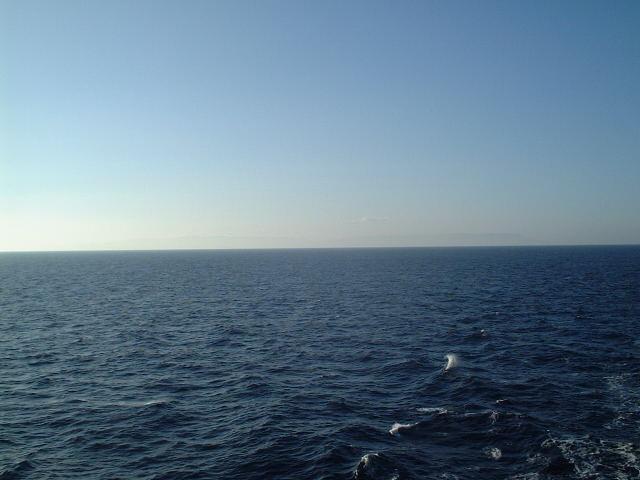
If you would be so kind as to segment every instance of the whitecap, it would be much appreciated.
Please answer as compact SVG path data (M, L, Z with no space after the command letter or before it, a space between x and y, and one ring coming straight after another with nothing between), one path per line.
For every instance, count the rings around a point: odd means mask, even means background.
M491 424L495 424L498 418L498 412L494 411L491 411L490 418Z
M387 462L385 462L378 453L368 453L361 458L354 472L354 480L363 480L376 478L392 480L399 480L399 474L395 468L392 472L386 472L390 467ZM392 476L386 476L390 473ZM382 463L378 460L383 460Z
M378 453L368 453L363 456L360 460L354 471L354 475L355 479L360 479L362 475L366 475L366 470L369 466L372 459L378 457Z
M459 359L457 355L452 353L450 353L445 355L445 359L447 360L447 363L445 367L444 366L444 371L448 371L458 366L459 364Z
M401 430L407 429L412 427L416 425L416 423L408 424L406 424L394 423L389 431L390 434L395 435L401 433Z
M369 454L365 454L361 459L359 463L359 466L367 466L371 460L373 458L378 457L378 453L367 453Z
M379 456L379 454L377 453L372 453L370 454L365 454L362 458L363 464L366 465L369 463L372 458L375 458Z
M493 447L489 448L489 447L484 450L484 452L488 457L493 459L494 460L498 460L502 457L502 453L500 449L496 447Z

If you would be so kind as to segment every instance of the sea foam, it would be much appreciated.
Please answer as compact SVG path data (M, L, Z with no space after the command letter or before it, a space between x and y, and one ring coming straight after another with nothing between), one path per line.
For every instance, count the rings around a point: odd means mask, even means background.
M153 399L155 400L143 401L124 401L116 403L117 406L124 407L137 408L150 406L157 405L163 405L169 403L169 399Z
M440 407L419 407L421 408L417 408L417 411L421 413L436 413L440 415L448 413L448 410L444 408Z

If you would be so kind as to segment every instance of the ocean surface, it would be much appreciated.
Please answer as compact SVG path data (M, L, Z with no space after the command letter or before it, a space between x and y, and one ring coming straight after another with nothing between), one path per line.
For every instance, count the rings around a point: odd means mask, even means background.
M522 247L518 248L466 248L50 253L0 253L0 479L398 479L640 479L640 247Z

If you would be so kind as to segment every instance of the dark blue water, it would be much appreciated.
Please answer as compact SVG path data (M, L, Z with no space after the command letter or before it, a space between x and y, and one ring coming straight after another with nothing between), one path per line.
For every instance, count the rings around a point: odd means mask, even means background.
M640 478L640 247L633 247L429 249L0 254L0 479L621 479ZM457 355L457 365L445 371L447 353Z

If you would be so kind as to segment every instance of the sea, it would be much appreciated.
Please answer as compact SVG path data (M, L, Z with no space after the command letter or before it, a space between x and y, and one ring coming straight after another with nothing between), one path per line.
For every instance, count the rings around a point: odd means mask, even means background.
M528 247L96 252L0 254L0 479L218 479L473 480L639 479L640 475L640 252L639 246L582 246L578 247Z

